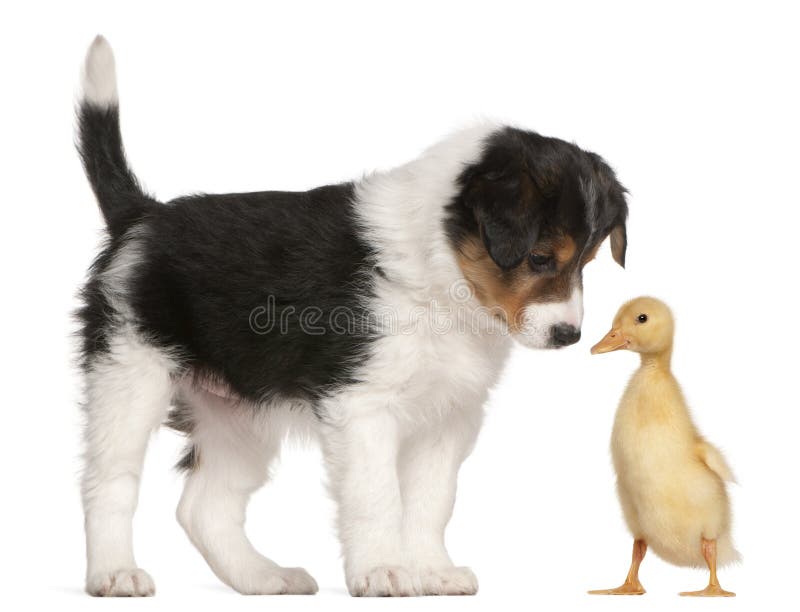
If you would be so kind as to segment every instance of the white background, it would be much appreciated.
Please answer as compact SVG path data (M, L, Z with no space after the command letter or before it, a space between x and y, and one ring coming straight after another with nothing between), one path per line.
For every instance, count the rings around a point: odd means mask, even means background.
M0 141L3 361L0 604L7 611L49 605L60 609L355 609L746 609L796 600L798 521L797 283L798 161L797 20L785 3L589 3L381 4L152 3L4 2L0 35L3 82ZM83 534L77 482L80 446L79 380L71 363L74 297L100 238L101 220L72 146L73 102L84 49L98 31L107 36L117 52L124 138L132 165L147 186L164 200L186 192L306 188L405 162L450 130L482 115L574 141L605 156L630 190L629 267L618 270L606 249L587 269L584 341L558 354L517 349L487 408L488 418L476 451L463 468L457 505L447 538L456 563L472 565L482 584L477 598L355 601L346 595L318 451L299 448L286 453L274 482L254 497L247 528L257 545L280 564L306 566L322 586L317 597L245 598L220 585L173 519L182 479L171 469L182 441L168 430L155 437L147 461L136 527L136 558L155 578L159 594L147 601L94 600L83 594ZM678 322L674 365L702 431L726 452L742 484L733 488L735 538L745 563L720 572L723 586L740 594L736 601L679 600L677 591L705 586L706 573L672 567L649 555L640 574L649 594L631 599L589 597L586 589L619 585L627 569L631 545L615 496L607 443L616 403L636 359L631 353L590 357L588 347L606 331L620 302L643 292L661 296L673 306Z

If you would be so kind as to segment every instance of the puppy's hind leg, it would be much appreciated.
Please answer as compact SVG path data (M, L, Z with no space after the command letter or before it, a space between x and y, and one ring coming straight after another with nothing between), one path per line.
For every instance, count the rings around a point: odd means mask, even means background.
M259 553L248 539L244 528L246 508L250 495L264 484L268 477L270 464L277 456L290 418L301 418L297 412L291 417L281 407L266 407L258 409L240 405L207 392L186 387L182 389L177 426L190 434L191 450L181 465L189 471L177 513L178 521L216 575L224 582L242 594L262 595L271 594L314 594L318 589L315 580L302 568L283 568Z
M87 593L97 596L146 596L155 594L153 581L145 571L138 568L134 559L132 539L132 520L137 503L140 477L145 453L151 432L158 427L167 413L172 391L171 373L175 364L161 351L139 341L131 334L120 333L110 344L108 351L93 357L86 370L86 397L85 462L82 483L87 552Z

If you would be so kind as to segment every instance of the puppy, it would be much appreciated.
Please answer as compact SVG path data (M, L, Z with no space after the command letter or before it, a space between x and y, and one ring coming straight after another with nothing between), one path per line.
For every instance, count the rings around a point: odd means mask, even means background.
M152 596L154 581L133 559L132 524L148 437L165 421L188 435L188 448L179 466L186 471L186 484L176 517L221 581L246 594L315 593L316 581L302 569L281 567L256 551L243 530L248 497L268 479L268 468L289 432L315 436L323 449L332 495L338 505L338 525L348 589L353 596L474 594L479 586L471 570L452 563L442 538L453 508L458 468L472 448L481 425L483 404L507 357L512 338L531 348L563 347L579 341L582 316L582 269L608 235L615 260L624 266L627 208L624 191L610 167L598 156L563 141L510 127L484 124L454 134L404 166L348 183L301 191L188 196L163 204L144 192L126 163L120 134L114 57L108 43L99 36L88 50L78 114L78 149L107 226L107 242L91 268L80 313L86 394L85 468L82 483L88 556L86 590L94 596Z

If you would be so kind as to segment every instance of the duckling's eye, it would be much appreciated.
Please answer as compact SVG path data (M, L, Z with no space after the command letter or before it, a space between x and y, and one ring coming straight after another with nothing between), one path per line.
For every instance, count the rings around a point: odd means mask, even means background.
M553 257L549 255L545 255L541 254L531 253L529 256L529 263L531 267L534 271L544 271L548 269L553 261Z
M641 314L637 317L637 321L640 323L646 323L648 319L648 316L645 314Z

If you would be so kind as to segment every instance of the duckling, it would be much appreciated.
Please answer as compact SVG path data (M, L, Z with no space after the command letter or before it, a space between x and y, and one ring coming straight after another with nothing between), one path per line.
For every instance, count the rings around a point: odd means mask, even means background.
M631 566L624 584L614 589L590 591L591 594L637 595L646 593L638 577L639 567L649 547L664 560L679 566L707 566L710 573L709 585L703 590L679 593L685 596L735 596L732 592L722 589L717 578L717 567L738 559L730 534L731 512L725 481L733 481L733 475L722 454L701 436L693 422L680 386L672 374L670 365L673 346L674 320L668 305L654 298L640 297L623 304L615 317L612 329L590 351L595 354L627 349L641 354L641 366L632 376L621 400L616 414L611 443L613 462L617 476L617 491L626 522L634 538Z

